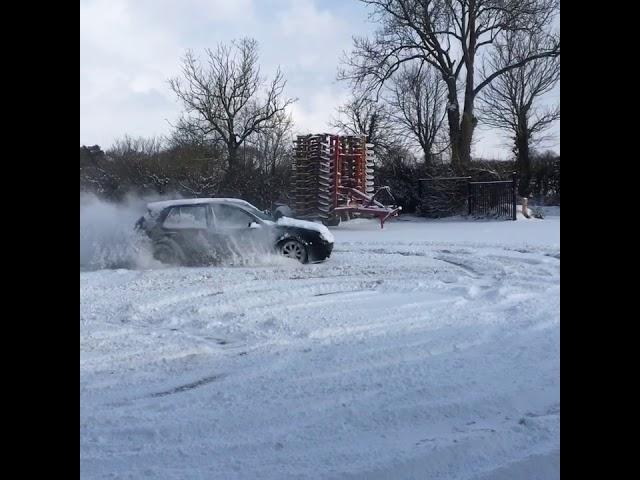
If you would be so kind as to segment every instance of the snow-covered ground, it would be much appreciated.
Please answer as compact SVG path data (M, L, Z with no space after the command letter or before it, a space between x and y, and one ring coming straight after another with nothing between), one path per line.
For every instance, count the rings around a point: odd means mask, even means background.
M277 257L252 266L219 268L160 268L145 270L101 270L80 273L80 463L82 478L237 479L559 479L560 396L559 351L560 250L559 215L513 222L425 221L404 217L388 222L382 231L375 221L356 220L331 229L337 241L334 253L327 263L303 266Z

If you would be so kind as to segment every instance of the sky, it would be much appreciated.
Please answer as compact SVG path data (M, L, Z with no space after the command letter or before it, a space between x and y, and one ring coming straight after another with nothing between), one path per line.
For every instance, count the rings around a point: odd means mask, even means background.
M298 99L291 109L297 133L312 133L332 131L328 124L337 114L335 109L349 98L348 84L335 80L341 55L352 48L352 37L371 34L377 26L369 22L367 6L353 0L80 0L80 144L108 147L117 139L125 135L150 137L168 134L182 109L166 80L179 74L181 58L188 48L200 56L208 48L243 37L254 37L259 43L261 72L271 79L279 65L287 81L285 95ZM505 159L510 158L510 149L503 135L495 130L477 129L477 141L473 148L475 156ZM559 138L546 146L559 151ZM550 96L551 101L557 101L560 92L558 88Z

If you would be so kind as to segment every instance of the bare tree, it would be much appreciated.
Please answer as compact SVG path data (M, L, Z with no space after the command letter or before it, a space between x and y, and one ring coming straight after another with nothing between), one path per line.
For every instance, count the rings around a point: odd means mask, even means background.
M441 75L447 87L448 106L447 111L452 160L458 170L464 170L470 164L473 133L478 120L474 115L474 101L479 92L500 75L538 58L560 55L559 35L526 58L490 72L476 85L476 65L484 53L502 42L505 33L516 31L541 33L550 25L559 7L559 0L360 0L373 8L371 18L382 25L372 38L355 38L353 54L343 60L344 65L337 75L339 79L349 80L368 89L380 89L404 63L420 60L432 65ZM459 81L464 96L462 113L458 100Z
M170 87L184 105L187 115L181 121L179 126L202 138L211 137L225 143L228 155L228 169L230 173L237 166L238 152L241 145L252 135L260 132L268 126L270 121L296 100L284 96L283 91L286 83L279 68L270 83L261 75L258 63L258 44L254 39L244 38L229 45L219 44L215 50L206 49L206 65L202 64L190 50L182 60L182 77L173 78L169 80Z
M151 137L147 138L143 137L133 137L129 135L124 135L124 136L115 140L107 152L111 155L115 155L123 157L130 157L132 158L148 156L157 156L164 149L164 139L160 137Z
M388 109L382 102L373 100L364 94L354 91L351 99L337 109L338 117L331 121L331 126L348 135L366 135L368 142L374 144L378 157L385 157L390 148L397 142L394 136L394 127Z
M164 187L169 182L166 173L160 168L153 168L158 166L165 142L163 138L155 137L146 138L142 137L132 137L125 134L122 138L116 139L112 145L106 152L106 156L110 162L109 171L119 184L117 190L125 191L130 188L142 191L147 191Z
M227 147L216 137L203 137L187 128L182 128L179 123L167 140L167 147L166 154L172 178L174 178L178 189L186 195L194 196L212 196L217 194L220 184L224 179L226 167L228 163L225 153Z
M558 57L543 57L531 61L516 69L509 70L489 84L480 97L479 110L483 122L490 126L507 131L512 141L519 175L519 194L525 196L530 196L531 168L530 148L545 139L544 134L560 116L560 105L546 106L539 105L540 98L554 88L560 78L560 63ZM487 63L488 70L502 69L504 65L516 63L529 56L545 40L536 35L525 35L513 33L503 48L496 49Z
M403 66L401 72L392 79L389 91L389 103L393 118L401 127L401 132L408 134L421 149L424 156L425 164L430 164L433 157L443 151L448 146L448 142L442 139L442 128L446 115L446 87L441 78L427 63L414 63L407 66Z
M257 152L260 170L266 175L275 176L276 168L289 159L293 144L292 130L293 128L293 120L290 114L283 112L278 112L269 122L254 138L252 145Z

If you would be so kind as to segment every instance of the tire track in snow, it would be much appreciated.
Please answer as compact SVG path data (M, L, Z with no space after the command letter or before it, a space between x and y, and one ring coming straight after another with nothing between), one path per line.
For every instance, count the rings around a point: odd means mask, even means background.
M274 268L173 269L125 273L107 278L109 273L81 274L81 355L91 355L91 365L103 365L100 373L81 368L81 463L85 472L112 471L142 478L145 468L160 477L174 471L177 478L256 478L273 471L286 478L310 477L322 471L330 478L410 478L412 469L429 478L464 478L472 464L477 472L516 460L538 448L551 450L555 444L557 419L549 405L553 405L555 363L559 261L540 252L513 252L544 261L540 264L510 260L516 256L495 246L459 249L454 245L376 245L372 247L347 245L325 264L290 269ZM211 375L212 365L226 377ZM517 424L522 417L530 424Z
M220 374L215 374L190 383L178 386L164 391L153 393L149 396L153 398L162 397L175 394L180 393L194 389L208 384L219 380L226 375Z

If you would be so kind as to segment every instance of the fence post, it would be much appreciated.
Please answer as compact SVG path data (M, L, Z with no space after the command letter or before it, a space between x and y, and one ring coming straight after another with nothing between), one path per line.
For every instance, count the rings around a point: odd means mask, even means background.
M512 175L512 189L513 195L512 199L513 215L513 221L517 220L517 172L513 172Z
M467 194L468 212L468 216L471 216L472 212L472 207L471 188L471 184L470 180L467 180Z

